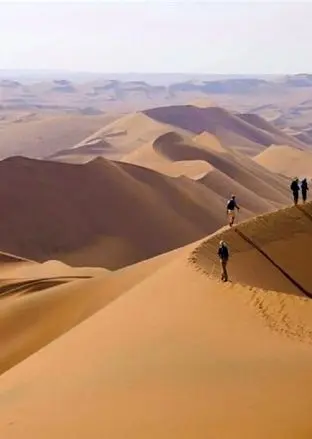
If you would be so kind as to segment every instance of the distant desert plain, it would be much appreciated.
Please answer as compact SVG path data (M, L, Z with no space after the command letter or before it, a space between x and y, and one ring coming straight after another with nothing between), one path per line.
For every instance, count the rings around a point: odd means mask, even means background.
M4 439L208 439L310 439L312 435L312 275L312 203L293 204L290 183L296 177L312 185L312 74L272 76L105 75L0 71L0 319L0 437ZM229 282L220 282L220 265L217 253L220 240L226 241L229 249ZM234 193L240 208L232 229L227 224L226 203Z

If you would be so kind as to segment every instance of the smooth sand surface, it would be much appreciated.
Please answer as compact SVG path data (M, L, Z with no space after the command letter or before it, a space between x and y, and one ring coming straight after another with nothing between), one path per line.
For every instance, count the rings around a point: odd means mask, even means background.
M201 108L190 105L183 105L179 106L173 106L153 108L145 111L144 114L158 122L168 124L177 127L199 134L205 131L218 136L218 133L225 130L248 140L254 143L268 147L272 144L288 144L294 146L305 145L299 140L286 134L274 127L268 122L259 117L251 117L247 115L234 114L220 107L215 107Z
M288 144L280 131L261 119L249 114L235 115L216 107L177 106L149 110L119 119L77 145L76 151L66 148L54 158L87 163L82 165L34 160L16 157L0 162L0 203L10 221L1 222L0 231L1 248L9 253L0 253L0 436L6 439L133 439L149 438L284 439L309 439L312 435L311 411L312 403L312 286L310 272L312 253L312 204L281 208L289 203L288 179L251 159L253 149L272 151L271 143ZM229 283L221 283L217 249L220 238L229 243ZM234 191L242 208L237 218L240 223L231 229L226 225L225 202ZM129 163L92 158L98 151ZM300 146L294 141L291 151Z
M31 117L28 115L21 115L13 119L9 118L7 122L0 125L0 158L3 158L14 155L24 155L29 157L40 158L49 156L59 150L73 146L82 139L90 135L111 121L115 117L112 115L104 115L90 116L65 114L55 115L48 115L36 113Z
M277 173L282 174L290 178L294 178L296 176L303 178L304 177L311 179L312 177L312 152L295 148L287 145L272 145L254 158L256 162L271 171Z
M0 271L0 330L2 335L0 345L0 372L2 373L88 317L127 290L155 272L174 258L181 250L176 250L125 268L115 272L109 272L104 269L93 270L86 268L72 268L56 261L50 261L44 264L32 263L15 264L15 278L2 277L7 274L2 264ZM13 276L13 270L11 266L11 273ZM64 273L64 267L68 268Z
M125 155L151 141L160 134L169 130L170 126L158 122L148 117L142 113L139 112L135 113L130 113L115 120L78 143L72 148L60 152L59 155L55 155L55 159L64 159L68 160L71 155L80 157L83 162L87 153L92 154L90 146L95 144L105 146L100 154L99 151L95 151L97 155L103 155L107 158L115 160L119 160Z
M210 256L214 257L216 248L208 248L209 240L220 239L217 234L203 241L178 250L159 263L157 271L150 271L148 276L131 285L116 299L88 319L5 373L0 377L0 435L9 439L70 438L160 438L205 438L306 439L312 435L311 415L312 391L310 376L312 361L312 302L280 280L274 268L266 266L266 260L254 256L249 248L239 246L239 237L229 241L237 232L224 230L221 235L227 238L234 250L229 266L230 274L237 277L237 283L220 284L211 272ZM274 250L259 240L278 234L279 254L287 255L289 248L293 251L292 274L304 281L302 266L309 259L300 259L299 245L294 248L296 237L308 239L311 234L308 217L295 207L244 223L238 229L248 234L275 257ZM250 269L252 260L255 267L247 282L259 283L263 272L261 288L242 285L248 280L242 275ZM305 209L307 216L312 213L310 204ZM104 287L108 276L99 281ZM273 287L288 291L270 291ZM304 287L311 289L311 282ZM286 256L284 267L288 264Z
M43 161L15 157L0 162L0 202L10 221L2 222L0 228L0 239L3 250L42 262L48 259L58 259L70 265L105 267L113 270L181 246L203 237L220 227L224 221L223 200L203 185L186 178L172 178L145 168L123 163L111 162L101 158L84 165L77 165Z

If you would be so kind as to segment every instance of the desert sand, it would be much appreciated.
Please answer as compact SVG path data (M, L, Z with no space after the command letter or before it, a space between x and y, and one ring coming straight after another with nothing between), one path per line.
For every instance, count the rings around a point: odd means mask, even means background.
M60 131L41 144L30 146L41 151L38 159L15 156L0 161L0 204L4 212L0 231L0 437L7 439L165 438L272 439L306 439L311 437L312 386L310 377L312 364L312 284L309 269L312 256L312 203L290 207L289 180L292 171L308 172L309 145L288 129L247 111L238 112L227 110L200 98L192 105L169 105L130 113L109 121L109 115L61 117ZM72 83L60 82L37 84L33 90L45 97L63 92L62 103L66 102L64 87L71 90L72 101L77 90ZM221 283L217 249L221 238L229 244L229 283ZM232 230L226 224L226 201L234 193L241 208ZM21 124L55 125L46 113L45 121L29 115ZM103 86L93 84L94 94L117 89L121 85L109 82ZM138 89L149 90L146 83L127 84L129 93L138 93ZM62 126L69 136L57 149L55 144ZM84 125L84 117L92 117L92 123ZM288 119L281 111L280 124Z
M239 113L215 106L206 107L194 105L170 105L128 114L117 118L75 145L59 150L50 155L42 156L46 158L69 163L85 163L99 156L115 160L125 160L131 163L134 155L142 163L144 159L149 166L153 160L146 156L146 150L148 145L154 144L157 138L171 132L191 142L194 136L199 138L205 134L207 144L209 134L212 148L218 141L223 148L229 148L249 156L253 157L264 151L268 147L273 144L280 145L289 145L295 148L309 149L308 145L299 139L297 134L293 135L277 127L270 122L255 114ZM176 175L177 171L173 173L169 175Z
M104 125L114 119L114 115L96 115L58 114L48 114L42 113L39 111L30 113L25 112L16 114L11 112L0 115L0 159L15 155L24 155L29 157L38 158L49 156L59 150L73 146L83 138L91 134Z
M312 432L310 414L312 395L310 386L312 315L311 301L271 262L242 238L239 233L252 239L268 256L305 289L311 293L311 282L303 269L304 263L312 254L308 254L302 259L302 243L312 239L312 207L310 203L304 208L289 208L250 220L234 229L221 231L201 241L150 261L115 272L124 288L96 313L3 374L0 379L1 397L0 434L8 439L70 437L80 438L108 436L114 438L173 437L264 438L307 438ZM219 283L215 256L216 244L221 237L229 243L232 254L229 270L232 282L227 284ZM79 282L90 282L104 296L117 290L108 273L93 279Z
M10 221L3 222L0 227L1 250L42 262L49 259L57 259L74 266L100 266L114 270L184 245L201 238L221 227L226 220L224 208L226 201L234 191L243 196L240 218L244 219L256 213L267 212L288 204L289 196L286 181L257 164L251 159L231 150L227 150L223 153L217 153L214 148L197 143L188 136L170 131L155 138L152 145L145 145L150 160L144 168L140 159L137 164L135 158L140 156L142 148L137 149L130 164L98 158L82 165L30 159L19 157L11 157L0 162L0 202ZM180 176L176 179L165 174L164 166L157 168L155 156L166 162L168 175ZM164 173L148 169L148 165ZM197 181L190 180L185 175L194 177Z
M277 173L293 178L297 176L301 178L307 178L310 180L312 177L312 151L303 150L286 145L272 145L254 158L256 162L271 171Z

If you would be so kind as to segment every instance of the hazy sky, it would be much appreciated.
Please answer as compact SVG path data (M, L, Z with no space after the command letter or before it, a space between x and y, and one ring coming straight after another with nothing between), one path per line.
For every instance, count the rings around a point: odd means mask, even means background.
M59 69L101 72L174 72L201 73L285 73L312 72L312 3L255 1L251 0L247 2L223 1L214 2L206 1L197 2L190 0L182 2L162 1L127 1L62 1L6 2L0 1L0 68L5 69L25 68L30 69Z

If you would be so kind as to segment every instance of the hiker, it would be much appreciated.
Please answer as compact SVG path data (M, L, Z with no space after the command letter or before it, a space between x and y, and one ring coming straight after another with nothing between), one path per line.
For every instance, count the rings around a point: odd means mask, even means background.
M301 183L301 189L303 202L305 205L305 203L307 199L307 192L309 189L308 185L307 180L308 179L304 178Z
M231 199L228 201L227 206L227 213L229 222L229 226L232 227L233 224L235 219L235 207L239 212L240 208L236 203L236 199L235 195L232 195Z
M299 192L300 188L299 187L299 179L296 177L292 182L290 186L290 188L293 194L294 204L296 205L298 204Z
M227 264L229 257L229 252L227 246L225 242L221 240L219 244L218 255L220 260L221 270L221 279L222 281L226 282L228 281Z

